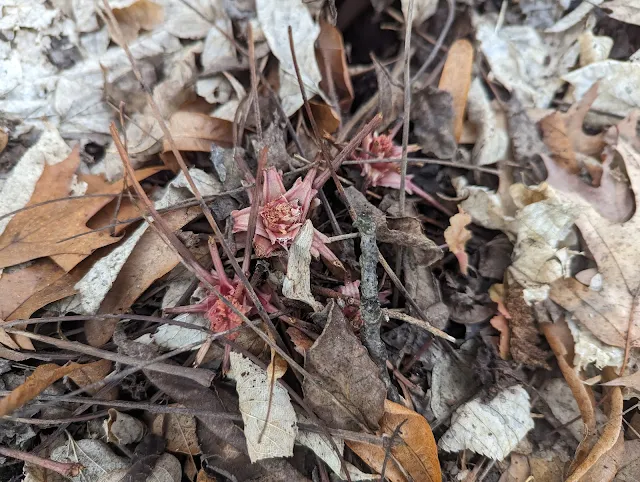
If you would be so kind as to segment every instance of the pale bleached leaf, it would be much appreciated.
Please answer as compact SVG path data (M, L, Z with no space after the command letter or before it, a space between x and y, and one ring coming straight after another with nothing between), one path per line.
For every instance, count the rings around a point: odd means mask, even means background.
M464 450L469 450L495 460L503 460L516 446L535 425L530 413L531 409L529 395L523 387L518 385L502 390L497 396L487 403L476 400L469 402L458 408L452 417L451 426L439 441L439 447L448 452L456 452Z
M316 311L321 311L322 305L316 301L311 292L310 285L311 246L313 241L314 233L314 228L311 221L308 219L298 232L289 250L289 258L287 266L287 274L284 279L282 289L283 295L289 298L302 301L311 306Z
M50 458L60 462L73 462L82 464L84 468L78 476L69 479L77 482L90 482L97 481L106 474L127 468L129 464L128 460L115 454L107 444L99 440L93 439L84 439L76 441L70 440L68 443L53 449Z
M425 21L431 17L436 11L438 7L438 0L414 0L413 10L412 25L419 26ZM410 4L410 0L402 0L402 10L405 21L408 17L409 8Z
M247 443L248 454L252 462L268 458L292 456L294 443L298 431L296 414L286 390L278 383L274 384L270 403L269 399L270 387L268 381L267 373L251 361L238 353L230 352L230 370L227 375L236 381L236 388L239 398L239 407L244 423L244 432Z
M304 86L309 98L319 91L319 84L322 78L315 56L315 43L321 29L313 20L303 0L256 0L257 17L270 49L280 62L280 95L286 115L291 115L303 104L296 77L289 43L288 28L291 25L296 56Z

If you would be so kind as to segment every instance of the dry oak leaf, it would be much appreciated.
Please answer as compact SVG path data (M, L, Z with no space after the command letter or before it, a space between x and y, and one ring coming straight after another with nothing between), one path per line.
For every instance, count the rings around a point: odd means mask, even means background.
M135 0L127 6L120 8L113 8L113 13L118 22L124 38L123 40L128 44L134 41L137 37L140 30L145 30L149 31L164 21L164 10L162 6L149 0ZM109 28L110 35L114 42L119 44L121 39Z
M34 398L59 379L84 366L76 363L72 363L62 367L55 364L47 364L38 366L30 376L21 384L0 400L0 416L4 416L9 414L22 406Z
M580 172L578 154L589 156L598 156L605 146L604 134L590 135L584 133L583 128L584 119L597 96L598 90L598 83L596 82L579 101L573 104L566 113L557 111L543 118L539 122L545 144L550 149L553 159L557 165L569 172L575 174ZM588 164L586 166L598 186L600 174Z
M223 147L231 147L233 144L233 123L226 120L195 112L187 111L178 111L171 116L169 126L174 141L177 147L181 151L189 151L210 152L212 142ZM167 139L163 139L163 152L171 151L171 147Z
M153 421L151 432L164 438L167 443L166 450L185 454L196 455L201 453L198 439L196 421L194 417L190 415L173 413L166 414L158 414ZM183 407L181 404L171 406Z
M343 39L342 34L337 28L321 18L320 21L320 32L316 44L316 59L320 70L322 74L322 80L320 86L331 98L335 97L341 110L348 111L354 98L354 93L347 65Z
M352 430L360 430L367 427L377 429L384 412L384 401L386 397L386 387L379 377L377 365L371 360L366 349L351 330L340 308L331 300L327 306L328 321L322 333L307 351L305 368L315 379L310 381L306 376L303 385L305 400L315 413L331 427Z
M78 175L77 185L87 184L86 195L101 194L105 196L72 198L62 201L52 202L19 212L13 217L0 238L0 268L10 266L43 257L49 256L67 272L96 249L118 241L119 237L111 237L107 230L91 231L86 225L87 221L112 199L123 187L123 181L107 184L101 176L89 175ZM67 197L73 186L74 176L80 160L78 147L72 151L67 159L55 165L46 165L27 206ZM137 179L142 179L159 171L162 168L148 168L137 171ZM80 233L84 236L67 239Z
M637 239L640 232L640 212L637 208L640 204L640 153L634 146L634 140L623 134L628 131L624 124L610 129L614 133L620 133L610 147L615 154L622 158L635 198L636 211L630 219L623 223L613 222L600 216L594 208L575 194L558 192L558 195L567 197L581 207L580 215L575 222L598 267L599 273L603 279L602 288L597 291L581 283L574 278L560 279L553 283L549 297L555 302L572 313L574 317L604 343L615 346L624 347L629 336L632 348L640 346L640 321L634 299L640 285L640 256L637 246ZM624 122L635 127L635 117Z
M444 232L444 239L450 250L457 258L460 266L460 271L467 276L468 268L468 255L465 250L466 244L472 237L472 233L465 227L472 222L471 216L465 212L462 208L458 208L460 212L450 218L450 226Z
M442 476L438 456L438 449L431 428L423 416L399 404L385 400L383 417L380 422L381 433L389 437L400 427L397 434L402 443L398 444L391 448L391 454L408 475L410 479L405 476L395 463L388 462L385 469L385 476L392 482L405 482L409 480L425 482L441 482ZM346 441L347 445L372 468L381 473L386 453L385 447L360 442Z

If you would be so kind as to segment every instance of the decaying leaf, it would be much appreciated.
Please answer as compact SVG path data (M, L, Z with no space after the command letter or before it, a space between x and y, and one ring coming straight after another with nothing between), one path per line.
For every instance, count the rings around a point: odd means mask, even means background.
M55 364L47 364L38 366L25 382L16 388L9 394L0 400L0 416L7 415L19 408L34 398L52 384L61 378L82 367L82 365L76 363L72 363L62 367Z
M248 452L252 462L264 459L278 457L289 457L293 455L293 447L298 429L296 415L287 392L281 385L275 384L270 392L267 373L242 355L232 352L230 356L231 364L228 375L236 381L236 388L239 398L239 405L243 420Z
M298 232L294 241L289 250L289 257L287 267L287 274L284 279L282 289L283 295L289 298L305 302L312 307L314 311L321 311L322 305L315 300L310 290L310 273L311 253L310 249L313 241L314 231L313 225L311 221L307 220Z
M378 428L383 413L386 388L383 382L379 379L377 367L362 344L350 329L341 309L331 300L327 306L328 320L323 332L307 352L305 367L321 384L305 378L303 385L305 400L318 416L331 427L355 430L359 430L363 427Z
M506 158L508 154L509 138L504 125L500 125L495 111L487 92L480 79L476 77L471 84L468 96L467 107L467 115L470 122L473 123L477 131L477 138L472 153L472 160L475 165L483 165L492 164Z
M316 53L318 66L322 74L322 80L319 85L331 100L334 96L341 110L348 111L354 98L354 94L350 76L348 71L342 33L335 27L321 18L320 23L320 33L318 37Z
M465 227L472 222L471 216L465 212L460 207L460 212L450 218L450 226L444 232L444 237L450 251L455 255L458 260L461 272L466 275L468 271L468 255L465 250L466 244L472 237L472 233Z
M303 103L295 73L288 37L288 27L291 26L296 56L302 79L308 98L319 92L319 85L322 77L316 61L315 50L315 43L320 33L320 28L313 20L305 4L299 0L256 0L256 7L257 17L271 51L280 62L280 95L285 113L290 116L299 109Z
M437 157L443 159L449 159L453 157L457 145L454 133L454 120L453 99L451 93L428 86L421 89L416 89L412 94L411 120L414 124L413 133L418 140L422 150L425 154L432 153Z
M87 220L111 200L123 187L122 180L110 185L105 183L101 176L81 175L76 179L79 185L86 184L86 194L105 194L97 197L83 197L45 204L16 214L7 226L0 239L0 266L4 267L46 256L52 256L55 262L68 272L95 249L118 241L118 237L111 237L108 231L91 231L86 225ZM54 166L46 166L28 203L35 204L68 196L79 161L79 154L77 148L65 161ZM159 171L159 168L147 168L136 172L141 180ZM79 234L84 236L66 239Z
M390 437L399 428L397 435L404 443L391 448L391 453L396 460L409 476L410 480L430 482L440 482L442 478L435 440L429 425L423 416L399 404L386 400L384 405L385 411L380 423L380 431ZM371 467L380 473L382 469L386 451L383 447L360 442L348 441L348 446ZM385 476L393 482L404 482L408 480L394 463L388 463L386 467Z
M109 475L121 469L125 469L129 465L126 458L122 457L116 455L107 444L102 441L94 439L83 439L77 441L71 440L66 444L56 447L51 454L51 459L61 462L74 462L82 464L84 468L80 475L72 480L79 482L84 480L95 481L103 480L105 474Z
M109 360L104 359L95 362L83 365L68 375L73 382L80 387L85 387L102 380L111 372L113 363ZM101 392L101 398L108 399L106 400L116 399L118 394L118 387L116 387L106 392ZM97 393L98 389L90 389L86 392L92 394Z
M556 37L552 34L542 34L529 25L512 25L496 28L497 16L489 14L484 16L474 15L472 19L476 29L476 38L480 44L479 47L491 67L491 75L510 91L517 93L523 104L529 107L546 108L562 83L559 75L565 74L576 62L579 51L574 41L577 34L566 32Z
M334 446L327 441L327 437L323 434L303 430L299 430L296 440L296 443L304 445L311 450L328 465L331 470L336 474L340 474L340 477L346 478L342 468L341 459L336 452ZM348 462L344 462L352 481L373 480L379 480L378 474L366 474ZM344 448L344 441L334 436L333 441L342 455Z
M600 62L596 62L566 74L561 78L573 86L573 96L576 100L584 97L592 86L597 82L599 84L598 95L591 108L621 116L628 116L632 110L640 107L640 93L632 87L640 80L640 65L636 62L625 62L609 59Z
M530 411L529 395L524 388L518 385L503 390L494 398L485 404L476 399L457 409L452 418L451 426L439 441L439 447L448 452L456 452L467 449L495 460L502 460L506 457L534 426Z
M451 46L447 55L447 59L443 68L439 83L439 89L449 92L452 96L453 101L454 121L454 135L456 142L459 142L462 134L465 110L467 105L467 100L472 81L473 51L473 46L467 39L458 39Z
M314 344L314 340L312 339L303 332L297 328L293 327L289 327L286 331L290 338L295 350L303 356L307 356L306 355L307 350Z
M185 454L196 455L201 453L197 433L196 421L194 417L186 414L159 414L154 418L151 430L154 434L159 435L167 441L166 450Z
M608 0L601 4L601 8L605 10L608 14L610 16L622 22L636 25L640 25L640 4L635 0Z
M598 156L604 147L604 134L588 135L584 133L583 128L584 119L594 101L597 97L599 84L595 83L579 101L572 105L570 109L565 113L557 111L547 116L540 121L544 141L551 152L554 160L560 167L576 175L580 170L578 153L589 156Z
M120 8L113 8L113 13L118 22L124 38L120 39L112 32L110 32L112 38L117 44L122 40L128 43L132 42L137 37L139 30L151 30L164 20L164 12L161 5L150 0L135 0L127 5Z
M226 147L230 147L233 143L233 132L232 123L228 121L203 114L187 111L178 111L171 116L169 124L169 128L178 149L182 151L189 151L210 152L212 143ZM163 139L163 152L169 152L171 147L167 139Z
M600 216L594 208L578 196L567 193L558 193L580 206L580 215L575 223L598 266L599 273L603 279L602 287L598 291L582 284L574 278L557 280L552 286L550 298L572 313L574 318L587 328L597 337L606 344L621 347L625 346L628 336L631 340L631 346L638 346L638 317L632 315L634 297L640 284L640 272L635 268L638 264L638 252L635 246L635 239L640 228L640 214L637 210L629 220L623 223L613 222ZM613 129L609 134L614 134L610 156L619 155L623 160L634 194L636 206L640 205L640 154L633 145L633 140L624 135L625 129L623 125ZM630 119L629 124L635 128L635 119Z
M106 435L108 441L116 444L127 445L138 442L143 438L146 432L146 427L144 423L132 416L128 414L120 412L114 409L108 409L109 418L104 423L104 428Z
M399 117L402 112L403 106L403 88L395 82L391 74L383 64L372 54L372 60L376 75L378 90L378 112L380 112L383 118L383 122L387 125Z

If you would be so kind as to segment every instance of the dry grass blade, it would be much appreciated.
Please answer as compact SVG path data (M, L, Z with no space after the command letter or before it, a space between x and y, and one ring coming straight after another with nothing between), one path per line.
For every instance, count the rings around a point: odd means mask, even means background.
M20 385L14 389L11 393L0 400L0 416L8 415L31 400L59 379L84 366L73 362L72 364L61 367L55 364L47 364L38 366L30 376Z

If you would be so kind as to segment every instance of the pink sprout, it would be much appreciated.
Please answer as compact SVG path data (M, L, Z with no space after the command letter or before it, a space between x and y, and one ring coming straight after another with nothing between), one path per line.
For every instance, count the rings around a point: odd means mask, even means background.
M356 160L389 159L400 159L402 155L402 147L394 143L391 135L373 133L365 137L359 149L355 151L352 157ZM382 162L364 163L360 164L361 172L366 179L368 185L374 187L386 187L399 190L401 186L401 165L397 162L380 161ZM406 175L405 182L405 191L409 194L419 196L432 205L450 216L453 215L433 197L421 189L412 181L414 175ZM417 146L409 146L409 153L417 150Z
M286 251L292 243L300 228L307 218L312 203L318 191L311 186L317 174L316 168L310 169L304 179L298 178L291 189L286 190L283 183L282 174L272 166L264 171L264 177L262 202L258 209L254 240L255 253L259 257L270 257L282 249ZM342 264L335 255L326 245L329 239L315 228L311 250L311 254L315 257L321 256L333 265L342 268ZM234 222L233 233L239 233L248 231L251 206L240 210L236 210L231 213Z
M210 329L217 333L226 331L242 325L242 319L211 291L202 302L193 305L171 308L164 311L174 313L204 313L210 322ZM215 243L209 245L214 267L210 277L210 284L231 302L235 308L245 315L251 315L254 309L240 280L236 276L231 282L226 274ZM273 313L279 310L270 303L271 296L259 290L255 291L263 306L268 313ZM226 336L231 340L236 339L239 333L235 332Z

